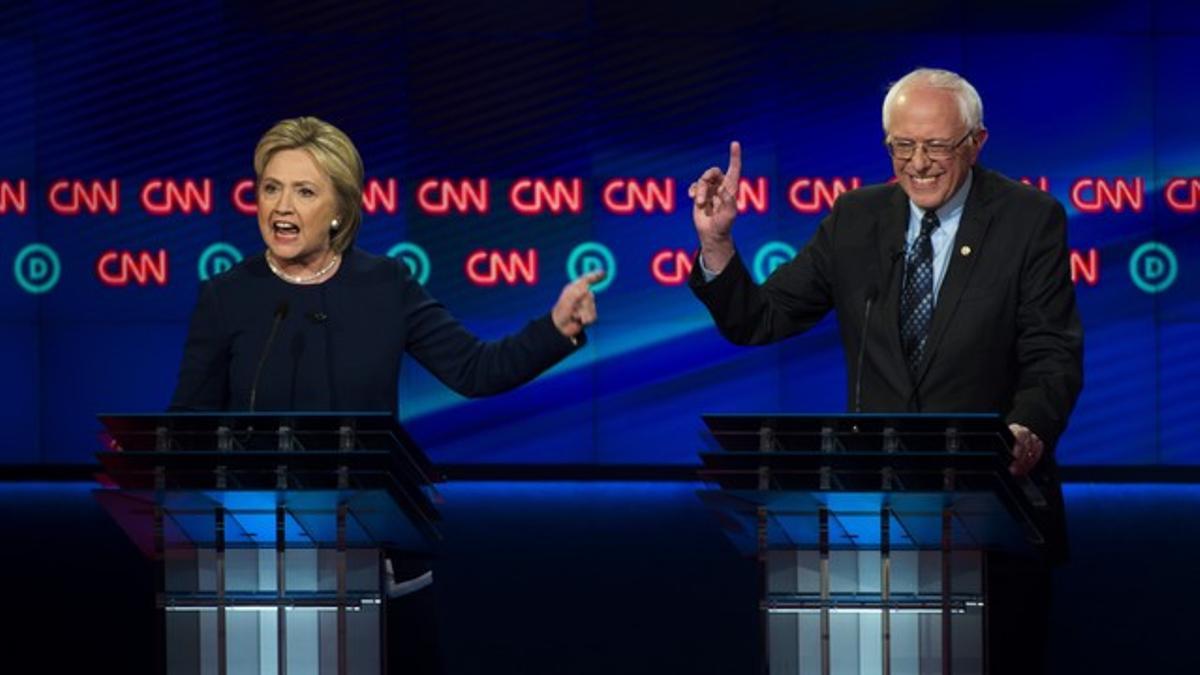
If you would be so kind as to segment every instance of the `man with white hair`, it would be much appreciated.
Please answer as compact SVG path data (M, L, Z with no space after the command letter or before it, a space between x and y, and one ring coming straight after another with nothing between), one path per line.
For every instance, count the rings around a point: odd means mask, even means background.
M1069 270L1065 210L1053 197L976 165L987 136L979 94L967 80L946 70L918 69L898 80L887 93L883 107L885 141L897 181L843 193L806 247L757 286L735 250L732 233L742 155L738 142L731 143L729 169L710 168L689 188L700 249L690 284L726 338L739 345L765 344L802 333L835 309L846 354L849 408L865 412L1003 412L1016 441L1010 472L1031 477L1053 504L1045 561L1062 560L1066 552L1063 508L1052 452L1082 387L1082 331ZM993 558L990 564L991 606L989 613L992 672L1039 672L1048 616L1049 572L1046 564Z

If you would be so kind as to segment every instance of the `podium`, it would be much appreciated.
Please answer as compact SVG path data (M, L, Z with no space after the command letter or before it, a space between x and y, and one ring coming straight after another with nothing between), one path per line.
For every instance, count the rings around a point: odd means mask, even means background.
M156 585L158 664L167 675L263 673L333 675L379 674L387 668L385 549L389 556L424 554L440 536L431 494L438 474L390 413L177 413L101 416L108 449L98 454L105 473L96 497L138 547L153 560Z
M701 453L701 477L713 487L700 492L701 499L715 511L726 533L743 554L757 558L761 575L762 651L758 671L775 674L966 674L987 672L987 617L986 550L1033 555L1042 544L1049 505L1030 480L1014 478L1008 471L1012 438L1001 417L988 414L795 414L787 415L705 415L710 450Z

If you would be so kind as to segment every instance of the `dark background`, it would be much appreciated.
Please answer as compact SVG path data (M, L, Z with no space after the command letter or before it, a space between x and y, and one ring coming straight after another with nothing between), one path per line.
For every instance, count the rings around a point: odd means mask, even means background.
M1063 465L1192 465L1200 463L1200 410L1195 215L1167 209L1163 188L1171 178L1200 176L1193 113L1200 101L1194 55L1200 51L1200 11L1193 3L995 3L583 2L297 3L5 3L0 18L0 180L27 182L26 211L0 214L0 256L9 281L0 283L0 364L8 381L0 397L0 464L55 465L92 462L97 412L160 410L170 397L205 248L224 241L246 256L262 249L254 219L235 210L229 196L236 182L252 176L251 151L261 133L284 116L317 115L346 130L362 150L369 178L397 181L397 209L368 215L358 244L379 254L410 241L429 254L429 289L475 331L494 338L548 309L567 280L570 250L586 241L607 245L618 264L611 284L598 295L601 317L588 348L521 391L468 403L413 366L400 381L401 417L438 463L691 464L700 412L840 410L845 404L844 364L832 316L809 334L781 345L750 350L725 345L685 286L660 286L649 269L656 252L694 247L685 186L707 166L725 163L729 139L744 144L747 177L769 180L769 209L739 219L737 239L748 260L770 241L801 247L823 215L798 213L788 202L788 188L796 178L887 180L891 169L881 142L880 105L888 84L917 65L941 66L961 72L978 86L991 136L981 161L1014 177L1042 178L1069 210L1072 248L1099 257L1099 280L1077 284L1086 332L1086 388L1058 454ZM519 177L582 178L585 204L579 214L521 216L507 205L507 189ZM417 207L416 186L428 178L489 178L491 209L488 214L430 216ZM616 216L601 204L602 186L612 177L675 179L675 212ZM478 249L538 249L539 283L477 287L463 273L468 254ZM151 216L138 201L142 185L155 178L212 182L212 212ZM109 287L97 279L96 262L107 251L168 252L168 284ZM62 216L49 207L47 192L60 180L120 180L119 212ZM1143 208L1082 213L1071 203L1071 186L1082 177L1144 182ZM1173 285L1154 295L1138 289L1129 273L1132 253L1148 241L1169 245L1178 261ZM34 242L51 246L61 262L58 285L34 296L17 284L17 254Z
M757 648L757 585L754 560L741 558L694 492L703 486L690 482L458 481L442 487L445 543L438 549L432 595L403 608L430 622L448 674L597 675L601 673L739 675L751 672ZM1200 532L1200 493L1194 485L1070 484L1065 488L1071 533L1071 561L1055 571L1048 672L1065 675L1111 673L1193 673L1200 669L1190 612L1200 598L1192 579ZM153 673L155 636L152 568L93 498L87 483L0 484L0 510L21 516L0 521L0 538L9 553L0 557L0 578L6 579L5 602L13 622L5 630L5 664L28 664L8 672Z
M224 241L248 256L262 249L253 220L234 209L229 192L252 173L251 150L262 132L283 117L318 115L350 133L365 159L368 178L398 181L398 209L367 216L358 244L378 254L409 241L429 253L429 289L476 332L498 337L548 309L568 277L567 258L577 244L598 241L612 250L618 265L587 348L522 390L487 400L463 401L414 365L400 379L401 418L436 462L509 476L553 476L553 464L585 465L628 478L695 463L701 412L841 410L845 399L843 359L833 319L787 344L747 351L724 344L686 288L655 283L649 261L658 251L694 247L685 186L709 165L724 164L729 140L743 141L747 176L770 181L769 209L739 218L737 240L748 258L772 241L800 247L820 220L790 207L786 188L799 177L888 179L879 108L888 84L915 66L946 67L968 76L983 96L990 138L981 161L1013 177L1043 178L1069 211L1071 247L1100 257L1099 280L1076 285L1087 336L1085 391L1058 452L1069 478L1194 480L1200 459L1200 342L1195 215L1169 209L1163 191L1173 177L1200 177L1200 137L1193 122L1200 103L1200 7L1186 2L582 2L531 2L289 3L4 3L0 8L0 186L27 181L27 212L0 209L0 427L0 571L9 621L2 641L6 672L152 672L155 641L152 568L93 498L91 481L29 482L34 477L84 477L98 447L96 412L162 410L170 396L206 247ZM432 605L449 673L746 673L756 648L754 567L736 554L687 481L459 481L447 483ZM1073 559L1056 572L1051 662L1056 673L1197 672L1192 620L1199 498L1195 485L1074 483L1065 486ZM524 177L581 177L586 198L580 214L519 216L505 204L509 184ZM428 177L490 179L492 208L487 215L429 217L415 203L416 186ZM534 247L540 252L538 284L477 288L462 272L470 251ZM618 216L602 206L601 187L612 177L676 179L676 212ZM139 203L140 186L155 178L212 180L212 212L153 217ZM94 271L102 252L161 250L170 256L168 285L107 287ZM58 179L121 181L117 214L66 216L49 209L47 191ZM1143 207L1083 214L1069 198L1080 178L1143 180ZM1174 284L1152 295L1133 283L1130 257L1149 241L1168 245L1177 259ZM19 285L18 253L35 242L50 246L60 259L60 280L44 294L29 294Z

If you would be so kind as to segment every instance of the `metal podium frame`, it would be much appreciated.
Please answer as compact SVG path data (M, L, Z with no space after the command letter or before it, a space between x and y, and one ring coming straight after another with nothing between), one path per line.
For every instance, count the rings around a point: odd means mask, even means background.
M295 609L315 615L306 625L319 636L321 662L295 669L342 675L385 671L387 662L384 551L422 554L440 537L433 485L442 479L395 418L389 412L297 413L188 413L100 415L107 449L97 454L105 472L96 497L154 564L160 672L169 673L230 672L230 612L246 609L273 626L254 642L264 654L275 641L274 669L283 675L289 668L288 627ZM215 633L184 646L167 615L171 613L215 614ZM265 579L250 590L228 591L234 563ZM323 631L321 614L335 612L336 629ZM369 647L351 650L351 637ZM201 655L210 643L216 654ZM295 584L288 574L307 580Z
M796 655L794 671L805 658L823 675L831 674L831 615L837 612L871 613L879 616L878 672L893 673L893 615L908 613L939 616L937 671L949 675L956 658L969 658L986 673L986 550L1032 553L1044 543L1041 526L1048 503L1030 480L1008 473L1012 438L1000 415L986 414L775 414L771 415L704 415L710 449L701 453L700 477L714 487L700 492L701 499L719 513L727 533L743 553L757 558L761 578L762 672L773 672L772 615L787 613L818 615L817 655ZM867 593L835 593L831 588L831 557L842 550L878 555L878 590ZM901 555L926 556L936 552L940 585L934 593L895 594L893 587L893 562ZM791 551L817 569L806 577L802 562L796 576L810 579L816 587L806 592L776 593L780 561L791 561ZM955 615L978 612L980 655L953 654ZM964 592L953 587L956 561L979 581L977 593ZM931 672L920 665L919 646L916 672Z

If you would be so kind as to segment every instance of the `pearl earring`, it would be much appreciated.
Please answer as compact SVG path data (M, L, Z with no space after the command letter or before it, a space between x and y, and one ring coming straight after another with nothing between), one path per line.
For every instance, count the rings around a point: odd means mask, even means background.
M340 223L337 219L333 219L331 222L331 229L336 231L339 227Z

